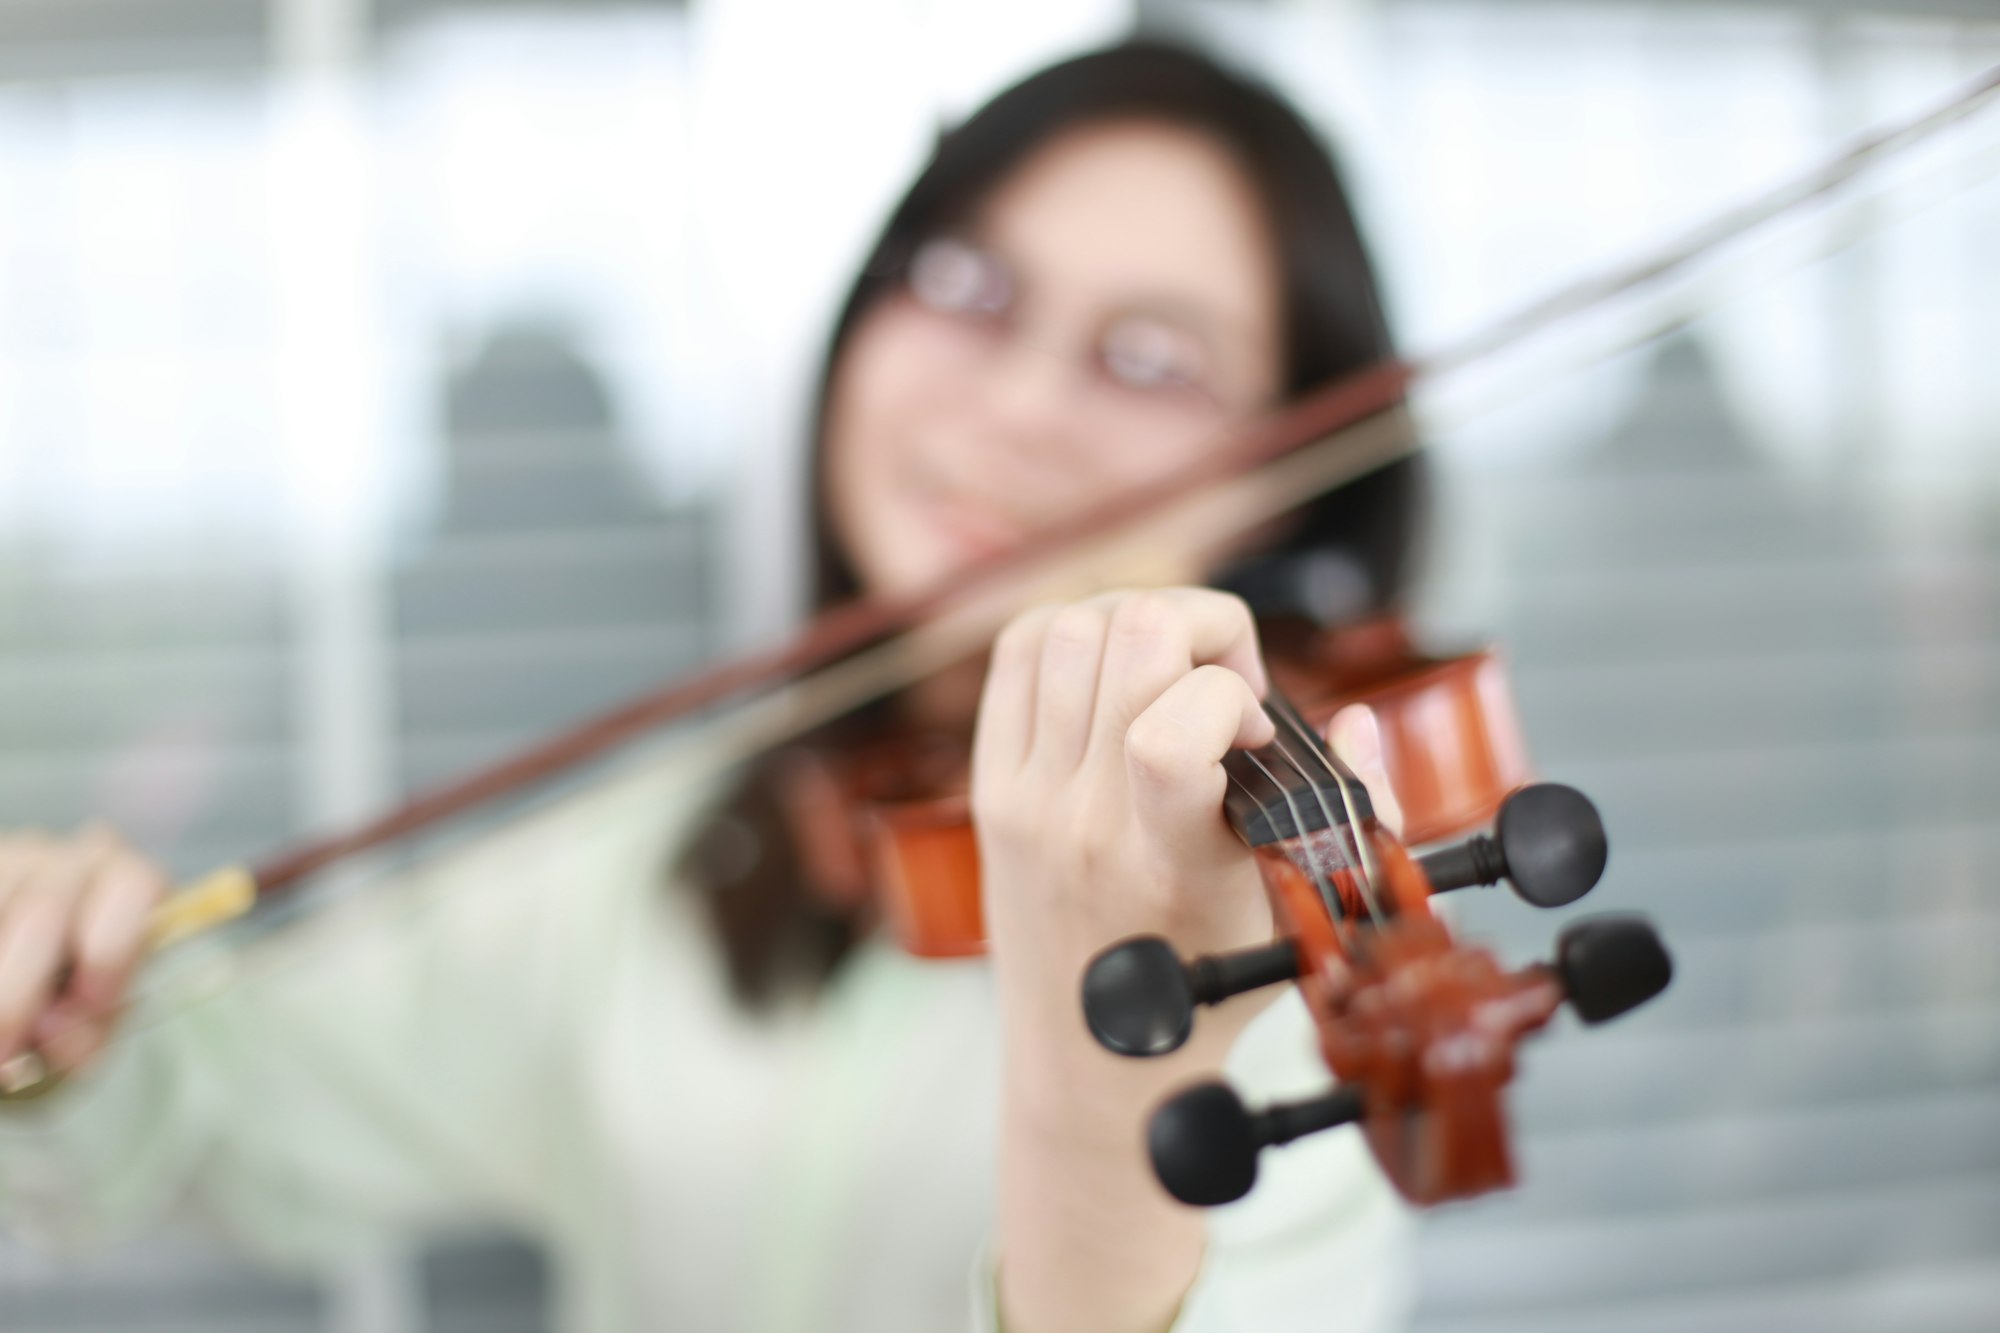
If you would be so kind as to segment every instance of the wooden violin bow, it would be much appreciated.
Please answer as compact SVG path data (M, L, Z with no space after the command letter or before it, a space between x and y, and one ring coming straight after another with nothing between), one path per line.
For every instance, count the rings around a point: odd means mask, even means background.
M151 940L162 947L242 916L257 904L358 853L380 847L603 756L636 738L723 705L754 698L770 706L745 721L744 735L769 744L883 695L972 652L998 627L1000 592L1046 586L1065 566L1126 539L1193 497L1233 486L1246 528L1413 451L1417 442L1400 409L1413 386L1474 364L1533 335L1684 268L1728 242L1798 208L1984 108L2000 94L2000 67L1995 67L1932 107L1881 127L1830 159L1742 206L1726 211L1650 254L1573 283L1426 357L1383 360L1305 395L1229 438L1190 468L1048 530L1024 546L995 554L928 589L902 597L863 599L824 611L782 644L696 672L463 778L438 786L360 825L292 845L255 864L216 871L179 891L157 910ZM0 1064L0 1100L46 1089L49 1073L32 1050Z

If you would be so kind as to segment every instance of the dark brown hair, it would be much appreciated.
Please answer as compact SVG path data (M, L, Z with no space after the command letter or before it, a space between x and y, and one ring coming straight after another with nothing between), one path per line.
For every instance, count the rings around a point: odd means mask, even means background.
M1393 354L1376 282L1335 163L1296 111L1269 90L1196 51L1155 41L1135 41L1059 63L1008 89L942 138L928 164L895 209L835 322L819 383L815 432L822 431L827 400L842 353L860 320L900 282L908 257L922 242L963 223L1008 175L1049 140L1079 126L1116 119L1157 120L1200 130L1228 149L1256 190L1267 219L1283 287L1286 393L1295 394ZM751 765L681 861L678 874L705 895L738 998L754 1006L793 986L815 987L829 976L857 939L861 922L810 893L778 796L771 763ZM1399 599L1409 575L1422 505L1422 464L1406 457L1315 501L1303 509L1274 544L1215 580L1245 596L1259 616L1298 615L1333 623L1381 609ZM812 490L815 606L831 606L860 592L852 565L833 540L824 507L821 448L814 439Z

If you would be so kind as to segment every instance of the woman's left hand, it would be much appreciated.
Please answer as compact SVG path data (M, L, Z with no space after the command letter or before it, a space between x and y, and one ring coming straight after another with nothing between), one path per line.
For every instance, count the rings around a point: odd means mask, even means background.
M1023 614L1000 635L989 669L974 744L972 795L989 937L1005 1028L1001 1245L1002 1300L1012 1331L1164 1329L1200 1262L1200 1216L1171 1203L1153 1180L1142 1150L1146 1116L1168 1089L1215 1067L1262 999L1242 996L1205 1015L1195 1040L1173 1056L1153 1061L1123 1061L1095 1047L1081 1021L1080 978L1090 956L1114 941L1138 933L1164 934L1189 954L1236 948L1269 940L1272 920L1254 864L1223 818L1226 752L1270 741L1274 729L1260 702L1267 680L1250 614L1241 600L1209 589L1120 592Z
M1110 593L1075 603L1034 609L1014 620L997 641L982 699L974 747L972 790L990 942L1012 1026L1045 1026L1081 1036L1078 983L1089 956L1113 941L1137 933L1164 934L1187 952L1210 952L1268 940L1272 922L1254 865L1222 817L1226 778L1220 761L1231 748L1267 743L1274 730L1260 703L1268 683L1250 612L1239 598L1200 587Z

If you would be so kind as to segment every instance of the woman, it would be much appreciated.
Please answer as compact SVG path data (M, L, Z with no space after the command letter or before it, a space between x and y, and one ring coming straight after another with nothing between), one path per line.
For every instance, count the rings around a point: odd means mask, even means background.
M1404 1299L1405 1221L1350 1132L1288 1151L1250 1202L1208 1217L1172 1205L1152 1182L1140 1148L1143 1119L1165 1091L1222 1065L1266 1095L1323 1086L1297 1002L1231 1001L1173 1058L1121 1063L1091 1046L1075 1013L1081 963L1113 938L1150 930L1202 951L1269 938L1257 877L1219 817L1221 754L1266 737L1258 638L1244 601L1192 585L1033 608L1002 633L979 687L972 774L992 960L919 964L867 933L863 910L814 872L773 799L782 769L759 764L726 791L711 757L682 751L406 876L420 913L366 908L337 945L302 938L220 997L105 1047L161 877L107 832L9 838L0 852L0 1060L33 1041L63 1067L97 1066L46 1104L0 1110L0 1208L61 1232L133 1224L189 1193L267 1251L307 1256L373 1229L485 1214L536 1232L555 1251L569 1327L1087 1330L1372 1328L1395 1322ZM820 596L904 591L1183 465L1264 406L1387 351L1372 280L1333 168L1293 113L1265 92L1187 52L1136 44L1061 64L1006 92L949 136L900 206L843 312L826 363L816 458ZM1185 581L1225 575L1270 614L1355 615L1397 594L1409 539L1416 481L1403 466L1321 503L1257 550L1187 532ZM943 681L830 730L967 723L975 696Z

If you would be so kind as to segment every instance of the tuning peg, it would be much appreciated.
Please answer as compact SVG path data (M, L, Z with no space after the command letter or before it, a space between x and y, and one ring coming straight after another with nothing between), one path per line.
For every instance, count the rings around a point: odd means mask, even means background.
M1090 962L1083 979L1083 1006L1088 1027L1101 1045L1116 1053L1133 1056L1161 1055L1178 1049L1191 1035L1195 1006L1214 1004L1245 991L1297 977L1299 969L1296 949L1289 939L1233 954L1200 957L1184 964L1165 940L1153 935L1128 939L1101 952Z
M1608 859L1608 844L1597 809L1581 792L1562 784L1543 783L1524 787L1510 794L1500 807L1494 836L1481 835L1419 858L1435 892L1492 884L1505 877L1520 897L1535 906L1547 908L1574 902L1597 884Z
M1655 997L1671 983L1673 963L1652 924L1640 915L1620 913L1597 916L1576 923L1560 934L1553 968L1578 1016L1587 1024L1597 1024L1619 1016Z
M1364 1114L1360 1092L1352 1088L1337 1088L1321 1098L1250 1111L1232 1089L1220 1082L1202 1082L1175 1095L1156 1109L1148 1128L1148 1150L1156 1175L1165 1189L1178 1201L1199 1207L1228 1203L1245 1196L1256 1182L1258 1153L1264 1148L1284 1144L1306 1134L1358 1120Z

